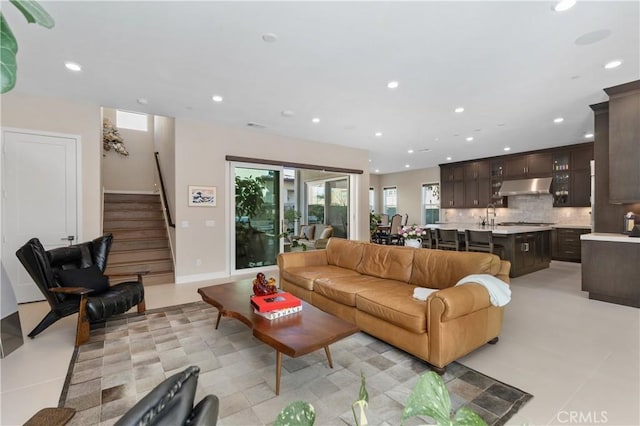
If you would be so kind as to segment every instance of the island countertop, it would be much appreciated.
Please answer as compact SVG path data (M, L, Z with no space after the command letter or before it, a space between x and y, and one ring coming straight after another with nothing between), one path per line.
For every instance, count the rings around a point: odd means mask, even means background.
M551 231L555 226L525 226L521 225L509 226L503 226L497 225L492 227L490 226L482 226L477 224L465 223L455 223L447 223L423 225L421 226L433 229L439 228L442 229L456 229L460 232L464 232L464 230L468 230L491 231L498 236L500 234L505 235L527 233L545 231Z
M630 237L626 234L608 233L590 233L581 235L581 240L585 241L597 241L614 242L629 243L633 243L640 244L640 238L634 237Z

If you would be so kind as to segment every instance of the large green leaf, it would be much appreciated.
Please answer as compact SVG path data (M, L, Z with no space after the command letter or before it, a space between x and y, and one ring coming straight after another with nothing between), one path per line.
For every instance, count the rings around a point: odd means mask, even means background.
M17 42L9 26L1 12L0 13L0 93L5 93L12 89L15 86L17 70L16 56L18 49Z
M279 414L273 426L313 426L315 419L315 408L310 404L303 401L295 401L283 409Z
M449 394L440 376L434 372L431 371L419 377L418 381L408 399L402 414L401 425L407 419L412 417L425 415L434 419L438 425L442 426L451 424L450 416L451 410L451 404Z
M46 28L53 28L55 24L54 20L45 10L42 6L35 1L31 0L11 0L11 2L15 7L19 9L29 23L35 23Z
M456 413L453 422L453 426L487 426L487 423L477 414L468 408L466 407L461 407Z

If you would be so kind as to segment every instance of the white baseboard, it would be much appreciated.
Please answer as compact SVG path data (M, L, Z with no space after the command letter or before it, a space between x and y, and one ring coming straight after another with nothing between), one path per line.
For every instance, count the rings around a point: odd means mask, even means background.
M185 275L181 276L176 276L176 284L184 284L202 281L222 280L226 280L231 281L229 273L226 271L217 272L200 274Z

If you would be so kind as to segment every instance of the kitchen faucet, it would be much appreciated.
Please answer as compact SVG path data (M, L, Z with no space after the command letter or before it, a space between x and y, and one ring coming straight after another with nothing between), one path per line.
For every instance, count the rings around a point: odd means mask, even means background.
M490 224L490 226L493 228L495 225L496 209L496 208L495 204L491 203L489 203L486 208L486 212L487 222L488 220ZM490 207L492 210L492 216L493 216L490 221L489 220L489 211Z

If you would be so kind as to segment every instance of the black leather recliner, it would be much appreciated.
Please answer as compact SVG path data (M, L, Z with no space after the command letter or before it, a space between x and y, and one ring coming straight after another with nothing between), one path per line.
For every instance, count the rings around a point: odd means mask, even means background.
M173 375L157 386L123 415L113 426L176 426L180 425L199 426L215 426L217 422L219 401L215 395L207 395L194 407L194 402L197 386L197 381L200 368L196 366L190 366L182 372Z
M138 273L138 280L109 286L107 278L103 275L113 238L110 233L91 241L46 251L37 238L32 238L15 253L50 305L51 310L27 336L33 338L59 319L75 313L79 313L76 335L76 346L84 343L89 339L90 323L103 321L112 316L124 313L137 304L139 314L145 312L144 289L142 283L142 273Z

